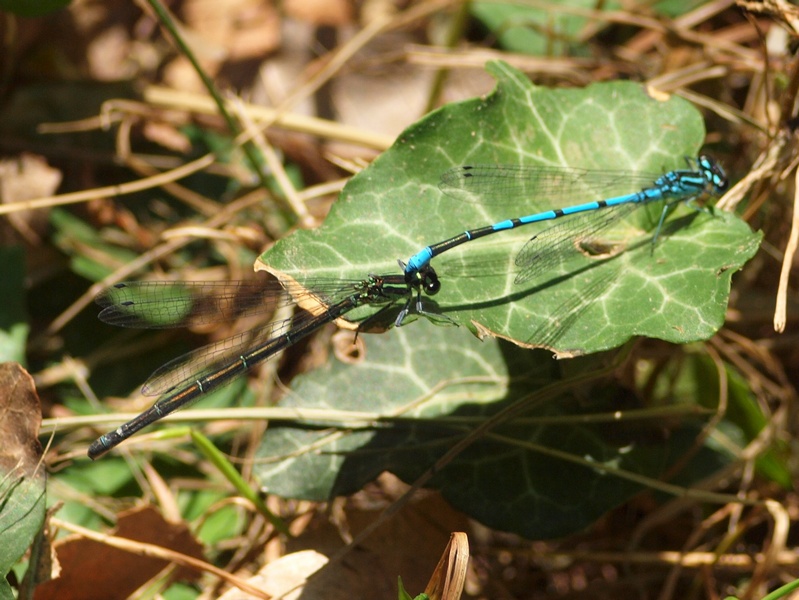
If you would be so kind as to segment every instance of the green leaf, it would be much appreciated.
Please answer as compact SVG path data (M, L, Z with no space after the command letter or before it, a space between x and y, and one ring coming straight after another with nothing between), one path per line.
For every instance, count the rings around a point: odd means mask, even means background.
M408 128L391 148L349 182L322 227L315 231L299 231L278 243L261 258L272 272L286 272L299 280L320 277L362 279L369 273L397 273L396 259L405 260L425 246L456 235L461 231L556 207L551 198L514 199L509 205L487 202L459 203L439 190L440 175L452 166L479 163L531 166L540 164L657 173L684 166L684 156L696 156L704 138L703 120L697 110L679 97L654 97L638 84L623 82L595 84L580 90L554 90L533 86L525 76L502 62L491 62L487 68L498 80L496 91L485 97L445 106ZM437 296L425 300L425 310L441 313L479 334L501 336L529 347L545 347L565 357L615 348L634 336L647 336L679 343L708 339L723 324L732 274L756 252L761 237L735 216L718 212L700 212L681 205L667 220L654 247L650 240L662 207L652 206L636 211L636 218L620 224L599 243L616 252L611 258L576 253L555 272L516 286L514 257L526 240L548 226L530 225L462 245L433 260L443 285Z
M470 437L475 428L504 409L524 407L525 411L479 435L450 462L439 466L429 485L438 488L453 505L489 526L537 539L562 536L578 531L646 486L615 474L617 470L657 479L693 448L703 421L687 416L664 436L665 419L657 413L648 420L617 416L615 412L637 407L602 376L600 357L586 357L564 362L554 362L546 352L525 350L493 338L479 342L461 329L423 322L379 336L364 336L366 361L355 366L337 361L295 380L292 393L281 404L300 410L313 408L327 411L326 415L294 425L272 421L254 462L254 474L269 494L320 501L354 492L388 469L410 484L427 471L456 444ZM676 473L669 473L671 483L686 484L709 475L729 460L725 454L703 447ZM584 378L574 394L578 376Z
M561 55L580 46L579 34L588 22L587 17L573 14L566 10L560 11L542 7L527 6L516 3L486 2L473 2L470 7L470 11L474 17L482 22L496 37L502 47L510 51L538 55ZM570 0L559 5L585 9L595 8L597 4L595 0ZM619 3L609 3L614 6Z
M414 598L405 590L401 577L398 577L398 600L429 600L428 596L424 593L420 594Z
M2 468L0 474L0 540L3 550L0 554L0 574L7 575L16 561L25 553L42 527L45 513L45 488L44 477L40 473L25 473L23 469L9 470Z
M675 379L674 383L678 396L682 401L700 404L716 410L715 404L723 392L727 397L725 414L717 435L724 435L726 448L739 458L749 444L756 440L769 423L769 416L764 414L762 405L744 377L729 365L725 365L726 390L719 389L719 373L716 365L709 356L693 354L686 357L681 363L681 371ZM777 439L772 442L771 447L763 449L755 460L755 465L760 476L768 478L787 489L792 489L793 477L789 463L790 449L783 440Z
M663 0L653 4L652 9L657 13L668 17L675 18L686 14L694 10L704 3L706 0Z
M611 21L601 21L601 11L617 11L624 4L616 1L576 0L562 0L556 4L536 6L518 2L471 2L470 13L489 30L502 48L515 52L539 56L557 56L569 54L585 54L591 41L597 38L597 29L619 25ZM663 15L675 17L687 14L705 0L665 0L649 6L639 5L648 16ZM610 34L621 44L621 35L632 35L635 30L618 28Z
M89 224L64 209L54 209L49 213L50 223L54 230L53 239L60 250L71 257L71 267L74 272L93 281L97 281L107 276L113 269L108 266L108 261L97 261L92 257L106 255L109 261L114 260L122 264L133 260L138 256L133 252L108 243L98 231ZM85 248L92 248L92 256L86 256Z

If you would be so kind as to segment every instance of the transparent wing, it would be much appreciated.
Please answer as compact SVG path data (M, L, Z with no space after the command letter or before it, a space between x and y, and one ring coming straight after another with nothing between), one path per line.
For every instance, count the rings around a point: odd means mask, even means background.
M616 223L641 206L641 204L626 204L614 207L563 218L560 223L548 228L527 241L516 257L515 264L520 269L515 279L515 284L522 284L543 275L552 270L569 257L579 252L579 244L590 243L602 231Z
M142 394L149 396L158 396L194 383L228 365L240 360L242 356L256 348L266 344L287 331L292 325L292 319L287 319L269 323L259 328L240 333L189 352L166 363L153 372L142 387ZM301 313L293 321L298 326L303 320L310 317L309 313Z
M505 204L522 200L544 202L553 208L559 208L561 204L579 203L638 191L653 184L660 175L625 171L598 171L568 167L526 167L506 165L474 165L454 167L443 174L439 186L442 192L451 197L468 202L487 202L493 204Z
M96 296L95 301L102 309L97 317L104 322L115 326L156 329L195 326L204 324L229 321L246 316L270 313L283 306L289 305L304 296L327 302L348 292L358 283L339 280L315 280L287 287L272 279L260 281L205 282L185 282L151 281L123 282L108 288Z

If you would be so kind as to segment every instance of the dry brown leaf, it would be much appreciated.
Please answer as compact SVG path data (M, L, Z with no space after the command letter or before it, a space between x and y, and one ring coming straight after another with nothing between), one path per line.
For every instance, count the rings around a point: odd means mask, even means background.
M55 193L62 180L62 175L60 171L49 166L45 158L32 154L24 153L17 157L0 161L0 202L9 203L47 197ZM48 222L48 210L41 209L17 211L9 215L9 221L18 234L31 243L47 230Z
M168 563L162 560L139 555L76 536L71 536L54 544L61 567L61 576L37 588L37 600L76 598L89 599L126 598L166 567ZM189 556L202 559L202 546L193 536L185 524L168 523L157 510L150 505L120 514L115 536L162 546ZM172 575L175 580L194 581L199 575L196 571L180 568Z
M262 590L271 595L287 600L295 600L302 594L303 600L312 600L312 596L304 593L304 585L308 577L320 569L326 564L328 559L324 555L312 550L306 550L286 555L267 564L254 576L248 579L248 583ZM220 596L219 600L248 600L253 597L237 589L232 589Z
M461 532L456 532L451 535L450 540L425 590L430 600L457 600L461 597L466 579L469 556L469 546L467 533Z
M26 476L40 476L42 472L39 467L42 454L42 448L38 438L41 421L41 405L31 376L17 363L8 362L0 364L0 436L0 474L14 473Z
M26 577L26 585L33 585L32 578L47 579L47 540L40 544L33 543L44 524L45 510L46 473L42 461L42 448L38 438L41 421L41 406L32 378L18 363L8 362L0 364L0 454L0 553L5 561L15 561L27 552L32 570ZM44 573L38 574L38 567L42 567Z
M355 598L386 598L397 597L397 577L401 576L405 587L412 595L421 592L425 587L449 541L451 531L466 531L469 525L466 517L453 509L437 493L423 492L384 523L363 542L353 549L340 561L331 563L309 580L303 592L303 597L333 600ZM394 494L388 490L395 478L384 474L379 481L386 484L375 497L367 498L367 492L361 492L347 502L339 518L342 522L341 528L347 530L354 536L375 520L380 518L383 511ZM331 556L342 547L341 534L331 524L317 522L308 526L304 534L288 543L289 550L313 549ZM403 484L398 484L398 492L408 488Z

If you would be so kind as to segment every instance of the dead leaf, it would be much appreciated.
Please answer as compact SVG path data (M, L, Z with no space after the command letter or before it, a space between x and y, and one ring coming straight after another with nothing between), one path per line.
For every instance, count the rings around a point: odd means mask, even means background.
M307 595L303 593L306 580L327 563L327 557L313 550L306 550L284 556L267 564L254 576L247 580L253 586L260 589L273 596L288 600L294 600L300 597L301 593L304 600L311 600ZM237 589L232 589L220 596L219 600L248 600L254 598Z
M467 574L469 555L469 546L467 533L461 532L456 532L451 535L450 540L425 590L430 600L457 600L461 598Z
M407 590L418 593L424 589L433 573L450 538L451 532L468 530L469 522L464 515L453 509L436 492L424 492L415 497L340 561L329 564L306 583L302 598L333 600L353 598L397 598L397 577L401 576ZM378 480L383 487L371 498L365 498L366 492L361 492L347 501L339 519L342 523L339 528L350 532L354 536L380 516L395 494L389 491L397 478L384 474ZM308 526L304 534L287 543L288 550L313 549L331 556L342 547L341 533L328 522L321 524L318 520ZM401 494L408 487L398 482L395 495Z
M18 363L0 363L0 440L4 440L0 448L0 473L4 474L15 473L30 476L41 477L40 464L42 453L42 447L38 438L42 415L40 402L32 378Z
M45 491L46 475L42 462L42 448L38 438L41 421L40 403L32 378L19 364L12 362L0 364L0 440L4 441L0 447L0 563L3 573L26 552L41 530L45 515Z
M0 202L9 203L46 197L53 195L62 181L62 175L60 171L49 166L45 158L32 154L24 153L17 157L0 161ZM20 236L30 243L37 243L41 234L47 230L49 211L42 209L37 210L24 210L16 211L8 215L9 221Z
M56 543L55 547L61 568L61 577L37 588L36 600L79 598L87 600L95 599L126 598L165 568L168 563L162 560L139 555L76 536L71 536ZM168 523L152 505L121 513L114 536L157 545L197 558L203 559L202 548L184 523L178 524ZM201 574L189 569L181 568L171 575L174 580L195 581Z

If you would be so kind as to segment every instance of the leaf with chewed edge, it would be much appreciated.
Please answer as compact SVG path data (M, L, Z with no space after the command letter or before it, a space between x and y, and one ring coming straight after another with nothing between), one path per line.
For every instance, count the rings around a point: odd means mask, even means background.
M469 229L559 206L557 198L511 198L506 202L459 202L439 190L440 175L455 165L488 164L578 166L590 169L660 173L685 166L685 156L696 156L704 138L703 120L696 109L680 97L654 98L641 86L630 82L598 83L576 91L535 87L524 75L501 62L491 62L486 68L499 79L497 88L487 96L445 106L410 126L392 147L348 183L323 225L316 231L299 231L278 243L260 258L271 272L285 273L299 280L323 277L358 279L370 273L398 273L397 259L406 260L421 248ZM564 357L616 348L634 336L648 336L681 344L709 338L723 324L732 275L756 252L761 237L734 215L680 206L669 216L654 246L649 242L662 206L646 206L608 232L609 255L574 252L556 271L517 286L514 257L528 239L549 225L527 225L459 246L432 261L443 284L440 293L425 300L426 311L441 313L476 332L501 337L529 347L545 347ZM621 179L618 189L602 189L602 194L635 192ZM351 315L360 319L375 310L363 307Z

